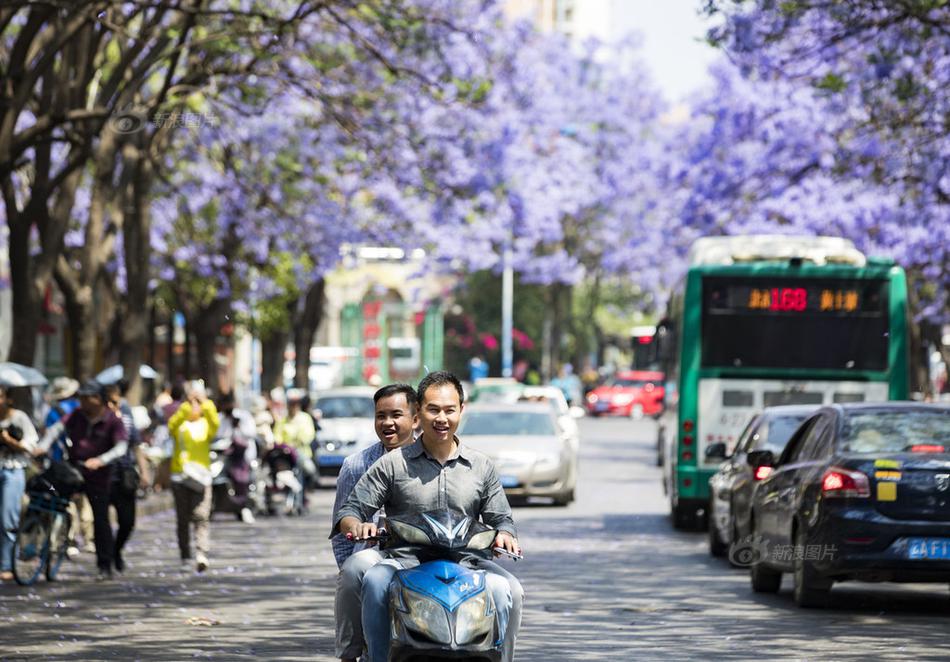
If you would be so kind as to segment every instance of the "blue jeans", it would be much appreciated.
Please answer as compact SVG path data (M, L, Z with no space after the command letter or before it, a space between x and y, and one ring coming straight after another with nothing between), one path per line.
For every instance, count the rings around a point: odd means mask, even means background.
M12 570L13 550L17 528L19 524L21 509L21 502L25 489L25 473L23 468L0 468L0 571L8 571Z
M389 586L396 572L403 567L398 561L386 558L364 572L362 587L362 623L369 662L384 662L388 660L390 639L390 621L388 597ZM502 662L511 662L518 630L520 628L523 592L520 582L512 575L492 561L478 559L475 563L475 568L487 571L486 582L493 596L499 617L499 623L504 640Z

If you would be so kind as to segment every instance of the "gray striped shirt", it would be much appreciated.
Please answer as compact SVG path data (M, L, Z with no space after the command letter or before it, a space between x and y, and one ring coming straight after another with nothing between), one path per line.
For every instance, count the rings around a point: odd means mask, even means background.
M339 522L345 517L355 517L365 523L383 506L389 516L409 515L433 510L450 509L483 521L487 526L516 535L510 506L491 460L487 455L470 448L459 442L453 455L442 465L427 453L420 438L410 445L386 454L368 469L334 517L333 534L339 532Z

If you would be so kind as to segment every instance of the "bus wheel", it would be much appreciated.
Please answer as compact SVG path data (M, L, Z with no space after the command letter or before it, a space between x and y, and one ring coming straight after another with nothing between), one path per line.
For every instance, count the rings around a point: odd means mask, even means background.
M698 525L698 514L695 508L678 504L672 510L674 528L686 531L691 531L696 529Z

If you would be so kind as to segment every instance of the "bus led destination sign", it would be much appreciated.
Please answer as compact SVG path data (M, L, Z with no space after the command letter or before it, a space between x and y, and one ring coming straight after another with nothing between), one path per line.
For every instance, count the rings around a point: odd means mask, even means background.
M826 314L843 315L869 313L878 314L882 312L881 290L877 282L872 284L849 282L757 282L751 279L736 280L726 283L719 283L707 288L706 308L709 312L721 314L751 313Z
M799 287L777 287L773 288L751 288L747 300L747 309L752 310L760 310L804 312L810 310L817 310L821 312L841 311L848 312L857 312L860 308L860 294L858 290L825 289L809 292L809 288Z

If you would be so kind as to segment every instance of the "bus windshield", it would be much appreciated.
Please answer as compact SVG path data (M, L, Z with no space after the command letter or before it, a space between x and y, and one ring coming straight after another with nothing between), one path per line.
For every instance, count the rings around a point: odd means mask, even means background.
M703 280L702 313L702 366L713 368L794 368L881 371L887 370L889 336L887 282L881 279L869 280L816 278L766 278L723 276L708 276Z

